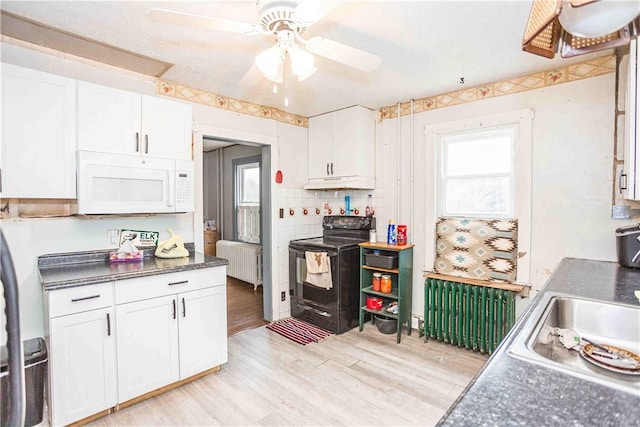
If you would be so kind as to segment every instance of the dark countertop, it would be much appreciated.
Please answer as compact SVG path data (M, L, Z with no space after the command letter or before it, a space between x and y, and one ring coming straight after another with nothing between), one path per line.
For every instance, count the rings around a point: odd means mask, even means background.
M142 262L124 262L112 263L108 262L110 250L106 250L44 255L38 257L38 267L40 279L44 290L48 291L109 281L177 272L228 265L228 260L194 252L192 247L185 245L189 252L189 257L168 259L156 258L153 254L154 250L145 250Z
M546 292L556 292L605 301L640 306L634 295L634 290L640 290L640 270L620 267L617 263L566 258L560 264L544 288L534 299L502 344L438 424L444 426L502 426L521 425L534 426L577 425L632 426L640 425L640 389L636 395L575 377L540 365L511 357L506 352L522 329L536 305Z

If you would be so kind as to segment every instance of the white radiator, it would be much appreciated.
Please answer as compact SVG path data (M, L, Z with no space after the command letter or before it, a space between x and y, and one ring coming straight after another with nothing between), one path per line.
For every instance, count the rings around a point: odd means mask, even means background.
M227 275L234 278L253 284L255 290L258 286L263 284L262 273L262 249L260 245L234 241L219 240L216 244L216 256L220 258L226 259L230 262L227 268Z

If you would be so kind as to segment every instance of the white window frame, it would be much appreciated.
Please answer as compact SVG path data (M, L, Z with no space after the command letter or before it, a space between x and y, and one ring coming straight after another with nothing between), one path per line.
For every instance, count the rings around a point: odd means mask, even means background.
M441 192L440 187L440 141L443 136L459 132L469 132L517 124L517 138L515 142L514 153L515 159L514 212L513 217L518 220L518 261L516 282L526 284L530 283L531 211L532 162L532 122L535 116L532 107L508 112L428 125L424 129L426 144L426 165L432 165L432 186L426 185L426 203L425 222L430 225L426 227L425 271L432 271L435 258L435 225L439 212Z
M439 157L437 178L439 182L437 186L438 201L437 208L439 216L454 217L485 217L489 216L497 218L511 218L515 217L515 185L516 181L515 177L516 173L515 150L518 137L518 126L512 123L510 124L488 128L478 128L461 132L443 133L437 135L439 147L438 156ZM484 173L470 174L452 177L446 173L446 153L450 143L469 142L475 135L479 139L483 139L493 136L502 136L505 135L509 136L511 140L511 170L507 173ZM445 189L448 179L471 178L485 178L488 177L507 177L509 181L510 194L509 195L509 205L506 213L481 213L475 212L453 213L446 209L445 203L446 195Z
M260 162L254 162L244 163L236 165L236 181L237 185L236 192L237 197L236 204L238 206L260 206L259 200L258 202L253 202L244 200L244 171L247 169L258 169L259 174L258 175L259 180L258 183L258 196L260 196Z

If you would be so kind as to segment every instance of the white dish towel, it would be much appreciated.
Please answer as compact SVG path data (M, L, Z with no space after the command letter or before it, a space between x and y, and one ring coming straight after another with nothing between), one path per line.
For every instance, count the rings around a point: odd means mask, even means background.
M314 252L306 251L305 255L307 270L306 280L305 281L312 285L330 290L333 287L331 273L330 258L326 252Z

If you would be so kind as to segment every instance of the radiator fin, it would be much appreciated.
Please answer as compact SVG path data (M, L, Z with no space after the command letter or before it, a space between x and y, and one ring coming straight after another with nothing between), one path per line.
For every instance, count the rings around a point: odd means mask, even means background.
M263 284L262 267L262 249L260 245L234 241L219 240L216 244L216 256L220 258L226 259L230 262L227 268L227 275L234 278L253 284L254 289Z
M492 354L515 322L515 292L494 288L470 285L458 282L428 278L425 283L425 294L424 332L426 336L462 347Z

